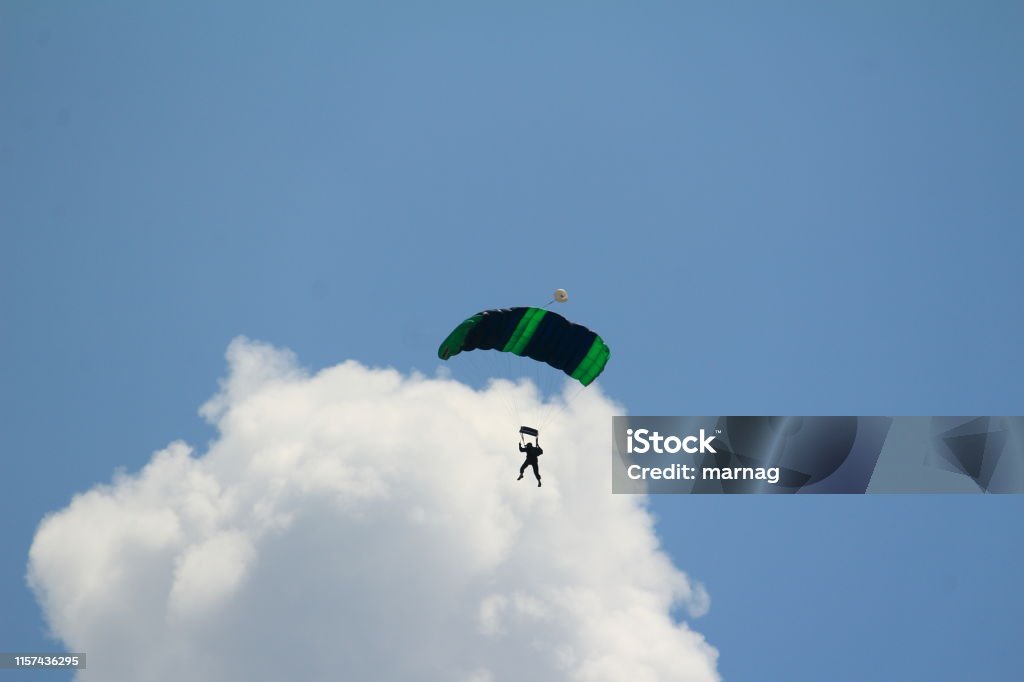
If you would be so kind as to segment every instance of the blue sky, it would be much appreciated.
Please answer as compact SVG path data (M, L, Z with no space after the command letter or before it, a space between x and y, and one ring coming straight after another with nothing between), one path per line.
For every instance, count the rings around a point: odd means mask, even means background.
M289 348L314 370L351 357L371 365L434 371L437 341L464 315L495 305L543 303L556 285L571 291L571 315L601 330L614 352L602 386L634 414L1021 414L1020 365L1024 148L1024 10L1019 3L691 3L519 3L514 6L330 3L277 5L6 2L0 8L0 333L0 454L3 458L0 650L48 649L43 620L24 582L26 552L40 518L121 467L132 472L175 437L200 446L214 435L195 411L217 388L228 342L239 334ZM916 496L837 499L655 499L660 535L677 564L708 585L713 609L695 624L721 652L720 669L726 680L1005 679L1018 670L1011 645L1019 636L1022 498Z

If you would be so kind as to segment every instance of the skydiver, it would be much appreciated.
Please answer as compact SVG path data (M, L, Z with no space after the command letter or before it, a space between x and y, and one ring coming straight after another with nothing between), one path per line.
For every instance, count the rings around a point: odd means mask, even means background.
M526 466L532 466L537 482L538 487L541 487L541 477L539 473L538 462L538 457L543 454L543 450L539 445L539 437L537 437L536 446L532 443L521 443L518 451L526 453L526 457L520 469L518 480L522 480Z

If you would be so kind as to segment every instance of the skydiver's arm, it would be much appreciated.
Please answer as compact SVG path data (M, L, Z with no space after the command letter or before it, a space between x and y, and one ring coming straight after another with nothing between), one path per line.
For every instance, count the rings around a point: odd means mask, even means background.
M520 444L519 449L520 452L526 452L526 449L524 445L522 444Z

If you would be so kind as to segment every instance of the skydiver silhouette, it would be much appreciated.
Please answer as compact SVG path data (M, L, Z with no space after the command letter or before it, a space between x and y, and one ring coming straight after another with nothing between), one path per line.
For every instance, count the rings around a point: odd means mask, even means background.
M529 466L532 467L536 478L538 487L541 487L541 477L539 473L538 462L538 457L543 454L543 450L539 445L539 436L535 445L531 443L520 444L519 451L526 453L526 458L521 466L519 476L517 480L523 479L525 469Z

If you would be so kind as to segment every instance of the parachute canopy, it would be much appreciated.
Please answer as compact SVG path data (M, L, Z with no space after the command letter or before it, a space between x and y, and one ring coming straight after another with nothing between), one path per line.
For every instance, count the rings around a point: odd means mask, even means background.
M481 350L497 350L531 358L545 363L565 373L585 386L590 385L603 370L611 352L600 336L584 326L570 322L561 316L542 308L528 307L517 307L483 311L465 320L449 334L438 349L438 356L444 361L464 351Z

